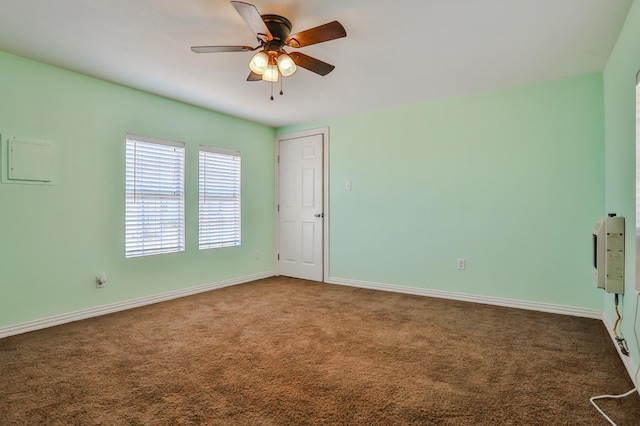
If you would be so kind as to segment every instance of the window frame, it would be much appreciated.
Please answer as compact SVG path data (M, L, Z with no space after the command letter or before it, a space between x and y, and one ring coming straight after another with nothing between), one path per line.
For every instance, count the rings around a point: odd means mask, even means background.
M242 156L240 152L206 145L200 145L198 156L198 181L199 185L198 198L198 246L200 250L239 246L241 245L242 227L242 205L241 201L242 183ZM214 181L222 177L225 182L220 186L220 181ZM209 166L218 167L218 170L210 171ZM207 206L208 197L215 201ZM224 174L225 168L230 174ZM218 222L217 230L214 220ZM216 164L216 156L220 162ZM222 213L223 217L218 216ZM220 220L224 221L221 225Z
M165 254L185 251L185 165L186 159L184 143L127 133L125 144L125 258L131 258L161 254Z

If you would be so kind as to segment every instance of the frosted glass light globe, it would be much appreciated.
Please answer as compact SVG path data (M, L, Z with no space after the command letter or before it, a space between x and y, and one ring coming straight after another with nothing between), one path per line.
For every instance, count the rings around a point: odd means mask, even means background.
M295 63L291 57L285 53L284 53L277 58L277 63L279 70L283 77L287 77L295 73L297 69L297 67Z
M249 64L251 71L257 74L262 75L268 67L269 63L269 57L265 52L261 51L254 55Z
M262 75L262 80L272 82L277 82L278 80L278 67L275 65L268 65L263 74Z

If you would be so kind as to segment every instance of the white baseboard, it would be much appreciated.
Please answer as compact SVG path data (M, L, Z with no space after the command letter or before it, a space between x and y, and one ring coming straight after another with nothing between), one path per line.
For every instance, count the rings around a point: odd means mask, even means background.
M276 274L272 271L265 272L197 286L119 302L81 310L8 326L0 327L0 338L11 336L89 318L153 304L231 286L245 283L261 279L270 277Z
M468 294L401 286L339 278L330 277L326 282L330 284L334 284L400 293L422 296L454 300L470 302L536 311L566 315L596 319L602 319L602 311L568 306L524 301Z
M623 354L620 350L618 345L615 339L615 335L613 329L613 325L608 317L603 312L602 320L611 338L612 342L618 353L632 381L637 388L639 384L636 380L635 376L637 371L638 366L636 366L632 358Z

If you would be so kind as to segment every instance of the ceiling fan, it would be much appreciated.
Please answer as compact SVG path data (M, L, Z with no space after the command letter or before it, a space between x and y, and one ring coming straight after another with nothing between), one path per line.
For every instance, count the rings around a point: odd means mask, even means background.
M298 66L323 76L334 70L335 66L299 52L287 53L283 47L299 48L344 37L346 37L346 30L339 22L335 21L294 34L290 34L292 27L291 22L283 16L272 14L261 15L254 5L239 1L230 1L233 6L257 38L259 45L255 47L247 46L192 46L191 50L196 53L242 52L260 50L252 58L249 64L250 73L246 81L260 81L277 82L280 75L287 77L296 72Z

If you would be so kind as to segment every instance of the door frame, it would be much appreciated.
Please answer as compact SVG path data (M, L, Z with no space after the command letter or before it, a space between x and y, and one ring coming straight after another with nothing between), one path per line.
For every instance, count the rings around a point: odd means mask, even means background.
M326 282L329 276L329 225L330 221L329 196L329 127L321 128L284 134L276 135L274 139L275 149L274 148L275 155L274 159L275 169L275 201L274 205L275 233L275 250L274 254L275 270L275 275L280 275L279 270L279 261L278 257L280 242L278 213L279 197L279 149L281 141L316 135L322 135L323 139L323 165L322 170L323 176L322 180L323 184L323 227L322 239L323 251L322 255L323 271L323 277L322 282Z

